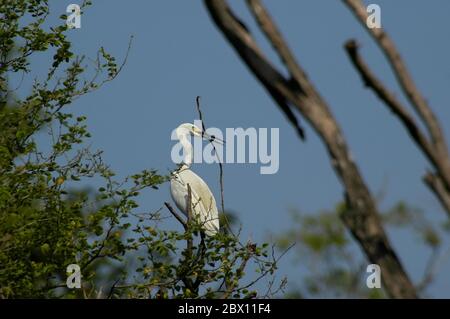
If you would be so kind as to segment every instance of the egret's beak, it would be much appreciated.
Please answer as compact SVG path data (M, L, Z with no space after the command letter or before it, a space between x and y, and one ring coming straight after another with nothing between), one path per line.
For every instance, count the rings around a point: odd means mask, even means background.
M205 132L202 132L202 138L203 138L211 142L217 142L219 144L223 144L221 145L225 144L225 141L218 138L213 135L210 135Z

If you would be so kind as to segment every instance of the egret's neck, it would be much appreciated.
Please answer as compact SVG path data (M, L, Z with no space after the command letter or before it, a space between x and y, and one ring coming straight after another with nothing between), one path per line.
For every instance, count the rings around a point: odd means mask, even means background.
M178 135L179 139L180 142L183 147L184 152L184 156L183 163L188 167L190 167L192 163L193 159L193 148L188 138L188 134L183 133Z

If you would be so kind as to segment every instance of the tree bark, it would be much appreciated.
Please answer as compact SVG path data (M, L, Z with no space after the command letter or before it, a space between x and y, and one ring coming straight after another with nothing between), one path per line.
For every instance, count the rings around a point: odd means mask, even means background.
M322 98L297 62L283 38L263 6L256 0L248 0L247 3L257 22L290 73L290 79L285 78L266 58L247 29L242 22L238 20L224 0L204 0L205 5L209 12L212 19L238 54L292 123L293 110L300 112L311 125L325 144L333 167L345 190L347 208L340 218L360 245L370 262L381 266L383 287L389 296L395 298L417 298L415 289L396 254L392 248L382 226L376 204L357 167L352 159L344 137L326 102Z
M398 117L412 138L428 159L434 168L432 180L430 180L430 174L425 175L423 179L427 185L436 195L446 212L450 217L450 160L446 140L439 122L433 111L416 86L394 43L383 28L368 28L366 24L367 14L364 4L359 0L343 0L361 24L369 33L385 55L398 82L403 92L425 128L425 133L421 130L407 110L383 85L373 74L359 55L356 41L352 40L346 43L346 50L353 64L361 76L365 84L375 92L389 109Z

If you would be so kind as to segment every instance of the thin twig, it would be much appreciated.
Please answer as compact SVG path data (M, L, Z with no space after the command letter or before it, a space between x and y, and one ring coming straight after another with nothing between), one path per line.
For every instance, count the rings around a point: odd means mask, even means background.
M203 231L200 233L201 237L200 247L197 251L197 255L195 261L196 265L197 264L202 261L202 267L200 268L204 269L205 261L204 257L207 249L206 246L204 239L205 239L205 234ZM202 282L203 279L202 272L199 272L195 281L193 284L193 288L198 291L198 288Z
M202 124L202 139L204 136L205 131L206 133L206 128L204 122L203 117L200 106L200 101L201 97L199 96L197 96L196 99L196 103L197 111L199 115L200 120Z
M416 289L420 292L424 290L432 283L435 278L435 276L438 272L439 268L445 260L447 260L450 255L450 248L440 255L438 249L434 248L430 257L427 263L423 277L419 284L418 284Z
M164 202L165 206L167 207L169 211L182 225L186 232L187 228L187 224L183 219L168 202Z
M238 275L243 273L247 264L247 263L251 256L251 253L248 253L243 257L240 265L236 271L237 277ZM238 284L238 282L232 282L230 286L229 287L228 286L226 291L221 298L222 299L227 299L229 296L234 290Z
M187 221L184 221L181 217L169 203L165 202L164 204L176 219L184 226L185 232L188 236L186 240L185 261L191 262L192 253L193 249L193 241L192 234L189 232L192 225L193 218L192 213L192 193L191 188L189 184L187 184L187 193L188 191L187 198ZM186 287L192 290L193 288L193 283L191 279L185 276L181 275L181 279ZM191 268L187 266L186 271Z
M104 257L107 255L102 255L101 253L102 251L105 247L110 237L115 226L116 225L112 222L110 222L110 226L108 230L107 231L106 235L101 244L100 249L99 247L95 255L90 258L83 266L82 269L86 269L92 262L98 258Z
M127 61L129 56L129 54L131 50L132 44L134 37L135 36L131 35L129 41L126 53L124 58L122 62L117 70L111 78L111 80L112 80L117 77L118 74L121 73L121 72Z
M225 213L224 202L224 197L223 176L223 168L222 161L219 157L218 159L219 169L219 178L221 194L221 205L222 213ZM206 132L206 125L204 121L200 106L200 101L201 97L197 95L196 100L197 112L198 110L200 120L202 124L202 138ZM213 144L211 140L210 142L213 147L216 156L218 156L218 153L214 144Z
M225 213L224 202L224 195L223 174L223 170L222 159L219 158L218 153L215 146L212 142L213 141L209 141L213 147L214 151L215 154L218 159L219 169L219 178L221 197L221 210L227 225L227 227L231 234L233 234L231 227ZM206 127L201 110L200 103L201 96L197 96L196 99L196 105L200 120L202 124L202 137L204 136L203 135L206 131Z
M189 182L187 185L187 193L188 191L187 198L187 229L188 231L190 226L191 227L193 221L192 208L192 192ZM191 234L189 234L189 236L187 240L187 252L191 257L192 253L193 245L193 240Z
M106 299L110 299L112 297L114 290L116 287L116 286L120 280L120 278L116 280L111 287L108 295Z

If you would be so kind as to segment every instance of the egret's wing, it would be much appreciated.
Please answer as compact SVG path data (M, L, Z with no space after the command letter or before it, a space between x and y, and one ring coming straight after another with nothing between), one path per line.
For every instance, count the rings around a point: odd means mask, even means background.
M196 187L191 186L192 206L192 211L193 213L201 224L205 231L206 235L211 236L215 235L219 230L219 223L217 207L213 196L211 192L207 192L204 188L196 189Z
M194 215L202 225L207 235L211 236L217 233L220 227L216 202L214 196L206 183L196 174L190 170L186 169L179 172L173 182L176 183L173 188L177 190L178 193L183 195L183 203L176 203L179 208L182 206L186 215L187 201L187 186L189 183L191 190L191 195L192 211Z

